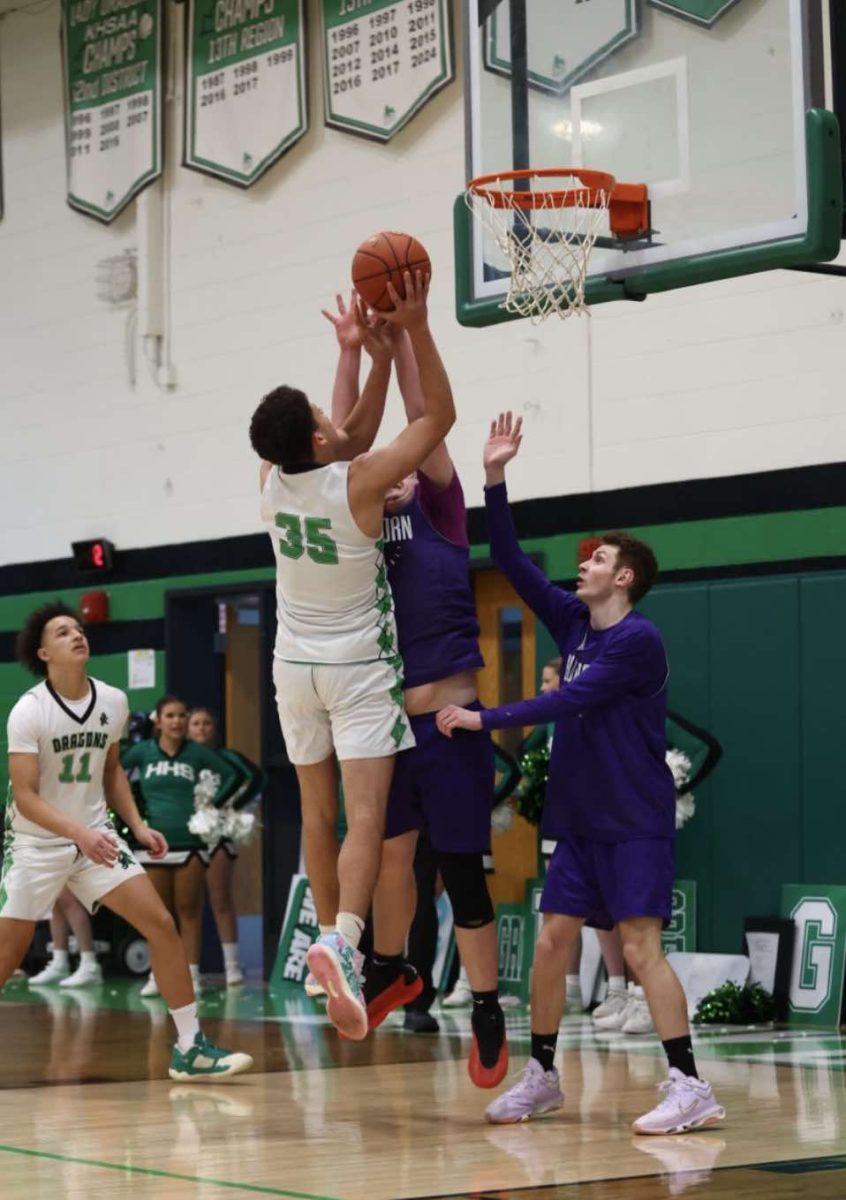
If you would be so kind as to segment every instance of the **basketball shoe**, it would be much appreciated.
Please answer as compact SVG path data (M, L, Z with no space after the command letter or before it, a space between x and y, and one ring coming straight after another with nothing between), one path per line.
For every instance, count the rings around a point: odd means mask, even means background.
M368 1018L368 1026L370 1030L377 1028L391 1012L398 1008L412 1003L423 992L423 982L414 966L407 962L403 962L401 969L391 978L372 963L368 966L368 974L363 988Z
M474 997L474 1008L471 1016L472 1038L471 1052L468 1062L468 1072L471 1080L478 1088L492 1088L498 1086L505 1077L508 1069L508 1049L504 1015L497 999L493 1007L487 1007Z
M651 1034L656 1031L649 1007L641 988L634 988L634 992L627 1005L624 1015L624 1020L620 1030L624 1035L638 1035Z
M594 1023L621 1012L626 1006L629 994L627 990L616 989L609 989L604 1001L595 1008L591 1015Z
M368 1033L368 1018L363 989L364 980L362 975L363 955L352 947L341 934L334 932L320 937L309 949L306 959L310 971L327 995L327 1015L338 1031L352 1040L362 1040Z
M243 1053L227 1051L212 1044L202 1033L198 1032L190 1049L183 1053L176 1044L173 1048L169 1073L170 1079L185 1082L222 1079L248 1070L253 1064L252 1056Z
M462 966L452 991L441 1000L441 1007L447 1008L454 1007L464 1007L472 1004L473 999L468 977L464 968Z
M60 981L59 986L65 988L74 988L101 984L103 981L102 970L98 962L80 961L75 971L70 975Z
M486 1120L493 1124L509 1124L527 1120L562 1107L564 1102L558 1071L554 1068L546 1072L536 1059L530 1058L518 1082L491 1103L486 1110Z
M686 1075L674 1067L669 1070L669 1078L659 1086L659 1091L667 1094L656 1107L633 1123L633 1132L645 1135L655 1135L683 1133L692 1129L718 1124L725 1118L725 1109L717 1103L710 1085L706 1081Z
M152 971L146 981L140 990L140 996L145 997L152 997L161 995L158 986Z
M60 965L55 959L51 958L43 969L38 973L29 978L29 983L37 986L48 984L57 983L69 977L70 973L69 967Z
M599 1031L610 1032L619 1031L622 1027L634 996L634 986L630 983L626 992L609 992L605 1002L592 1013L594 1028Z

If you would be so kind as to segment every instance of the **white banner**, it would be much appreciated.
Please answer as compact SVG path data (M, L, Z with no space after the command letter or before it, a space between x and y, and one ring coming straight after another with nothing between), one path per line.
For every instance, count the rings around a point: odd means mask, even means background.
M301 137L307 128L306 104L303 0L189 0L188 17L184 165L243 187L249 187Z
M400 130L454 75L448 0L322 0L325 115L327 125L385 142Z
M161 105L162 21L161 0L64 0L62 20L67 160L67 199L72 208L109 224L140 191L161 174Z

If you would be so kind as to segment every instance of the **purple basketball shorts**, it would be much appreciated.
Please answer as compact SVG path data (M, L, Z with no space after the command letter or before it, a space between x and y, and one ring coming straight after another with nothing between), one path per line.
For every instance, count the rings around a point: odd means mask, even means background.
M385 838L389 839L413 830L427 830L433 849L451 853L483 853L489 849L491 814L495 783L495 761L493 745L489 733L457 730L450 739L437 732L434 712L409 718L417 746L397 754L392 786L388 801ZM482 707L475 701L469 708L477 710Z
M611 843L596 842L571 834L559 839L548 868L540 905L540 911L583 917L588 925L609 930L621 920L642 916L659 918L666 924L670 919L675 871L674 838L652 838L632 839Z

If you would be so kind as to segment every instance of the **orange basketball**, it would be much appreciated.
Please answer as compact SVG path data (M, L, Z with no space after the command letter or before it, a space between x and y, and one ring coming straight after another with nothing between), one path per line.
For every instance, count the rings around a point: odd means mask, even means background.
M355 253L352 263L352 283L360 297L372 308L379 311L389 311L394 307L386 288L390 282L399 295L404 297L403 271L420 271L424 275L431 275L431 263L427 252L421 243L412 236L401 232L383 231L374 235L361 244Z

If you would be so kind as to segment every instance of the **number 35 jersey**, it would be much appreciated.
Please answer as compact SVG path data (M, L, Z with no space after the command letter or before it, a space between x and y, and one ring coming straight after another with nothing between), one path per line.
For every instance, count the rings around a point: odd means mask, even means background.
M393 602L387 579L381 538L371 538L358 528L350 509L347 490L349 463L333 463L291 474L273 466L267 477L261 499L261 515L275 548L277 579L277 635L274 656L285 661L321 664L361 663L394 658L398 652Z
M109 746L119 741L128 716L128 703L124 692L89 677L90 694L80 702L61 697L48 681L42 682L21 697L10 712L7 727L9 753L38 754L39 782L38 791L41 798L81 825L93 828L107 819L107 809L103 788L103 773ZM67 840L26 819L20 812L10 789L6 818L6 845L11 835L17 845L70 844Z

